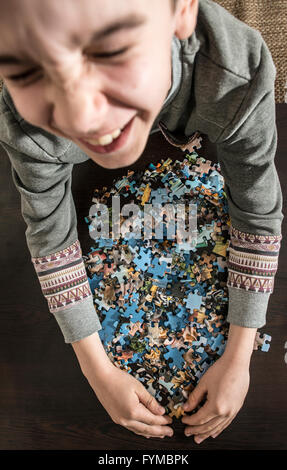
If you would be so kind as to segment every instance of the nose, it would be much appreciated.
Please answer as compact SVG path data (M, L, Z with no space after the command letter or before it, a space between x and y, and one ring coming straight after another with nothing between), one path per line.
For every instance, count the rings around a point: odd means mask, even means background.
M107 120L106 116L108 107L108 102L106 97L101 91L90 88L84 89L84 85L77 85L77 89L61 89L55 91L51 106L50 122L50 126L71 138L77 138L98 133Z

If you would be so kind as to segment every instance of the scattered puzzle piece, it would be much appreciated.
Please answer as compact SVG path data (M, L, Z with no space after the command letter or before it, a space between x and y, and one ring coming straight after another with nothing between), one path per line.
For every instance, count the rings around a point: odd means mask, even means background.
M263 335L259 332L257 332L255 338L254 346L254 350L260 349L261 351L268 352L270 347L270 343L272 338L267 334L263 334Z

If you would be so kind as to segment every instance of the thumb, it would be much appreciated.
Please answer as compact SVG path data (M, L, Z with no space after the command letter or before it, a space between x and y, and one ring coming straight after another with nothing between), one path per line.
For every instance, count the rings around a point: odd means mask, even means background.
M182 407L184 411L190 411L196 408L201 402L203 400L207 390L203 383L204 382L199 382L197 386L195 388L189 395L187 400L183 406Z
M165 408L161 406L153 396L143 387L142 386L137 392L140 402L149 410L154 414L161 415L165 412Z

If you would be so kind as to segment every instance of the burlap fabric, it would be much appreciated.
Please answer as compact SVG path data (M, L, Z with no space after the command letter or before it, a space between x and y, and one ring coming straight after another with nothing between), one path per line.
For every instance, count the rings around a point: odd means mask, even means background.
M287 43L286 39L287 23L287 0L214 0L236 17L250 26L260 31L272 55L277 72L275 84L275 97L276 103L287 103ZM0 78L0 92L2 88L2 82Z
M276 103L287 103L287 33L287 0L214 0L220 5L226 9L236 17L261 33L271 53L277 72L275 84L275 97Z

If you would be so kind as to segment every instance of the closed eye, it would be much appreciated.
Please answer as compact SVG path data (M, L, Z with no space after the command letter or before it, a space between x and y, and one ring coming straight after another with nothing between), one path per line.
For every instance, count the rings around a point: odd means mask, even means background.
M19 80L23 80L33 74L37 69L34 69L27 71L21 74L8 76L7 79L15 81Z
M38 70L34 68L34 69L29 70L21 74L13 75L7 77L7 79L14 81L22 81L31 76ZM116 51L115 51L108 53L98 53L92 54L91 53L92 57L99 58L110 58L121 54L125 52L128 48L127 47Z

